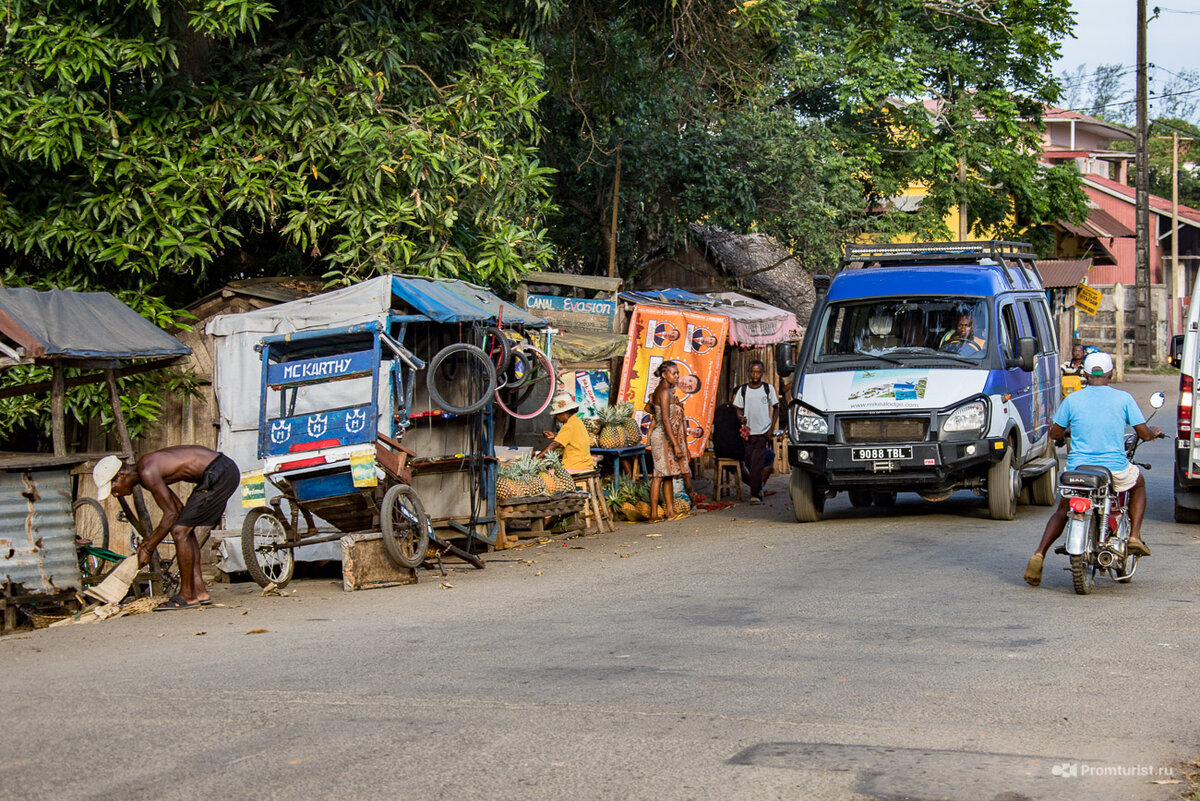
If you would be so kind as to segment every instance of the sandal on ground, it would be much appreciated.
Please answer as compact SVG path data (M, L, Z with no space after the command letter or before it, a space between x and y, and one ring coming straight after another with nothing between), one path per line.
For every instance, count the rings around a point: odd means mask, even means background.
M1029 560L1024 575L1024 580L1030 585L1035 587L1039 586L1041 581L1044 557L1035 553Z
M1150 549L1144 542L1139 539L1130 539L1126 547L1127 553L1143 557L1147 557L1151 555Z
M157 612L166 611L172 611L200 607L203 603L199 601L190 603L185 600L181 596L177 595L172 597L167 601L154 607L153 611Z

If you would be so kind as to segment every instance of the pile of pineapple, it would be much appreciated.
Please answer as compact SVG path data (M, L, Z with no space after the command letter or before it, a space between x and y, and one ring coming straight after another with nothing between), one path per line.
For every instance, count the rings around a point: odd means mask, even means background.
M614 406L602 407L595 418L585 419L585 424L592 438L593 446L608 449L634 446L642 443L642 432L633 418L634 406L633 402L624 402Z
M515 498L556 495L560 493L576 491L576 485L570 473L563 467L560 455L556 452L552 452L542 457L527 455L500 467L496 483L497 499L504 500Z
M650 518L649 481L625 481L619 489L614 489L611 480L605 487L605 496L614 517L621 516L626 520L632 522L644 521ZM691 500L685 492L678 492L674 498L675 514L684 514L690 512L692 507ZM660 494L659 513L663 513L662 498Z

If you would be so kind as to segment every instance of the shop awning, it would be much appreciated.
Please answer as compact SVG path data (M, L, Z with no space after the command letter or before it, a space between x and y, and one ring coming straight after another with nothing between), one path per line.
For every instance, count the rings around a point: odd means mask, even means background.
M563 330L553 336L553 349L555 360L565 362L595 362L623 356L627 347L628 338L626 334L614 334L598 332L580 332Z
M547 325L546 321L529 313L510 303L501 299L488 290L460 280L440 280L403 276L392 276L392 293L420 314L436 322L443 323L479 322L495 323L500 316L505 326L516 325L532 328L541 328Z
M730 319L728 344L741 347L756 347L777 344L788 340L800 330L794 313L735 292L719 292L702 295L679 289L667 289L654 291L621 293L621 299L629 302L673 308L690 308L724 316Z
M62 290L37 291L27 288L0 288L0 348L9 358L4 361L10 364L52 359L68 363L72 360L162 359L191 354L190 348L143 317L109 293Z

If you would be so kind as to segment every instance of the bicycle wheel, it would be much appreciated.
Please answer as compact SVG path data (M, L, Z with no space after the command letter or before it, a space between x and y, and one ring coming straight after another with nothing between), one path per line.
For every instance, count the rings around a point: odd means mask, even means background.
M429 544L429 522L417 493L407 485L397 484L387 490L381 504L381 523L384 544L390 558L399 566L405 568L416 568L424 561Z
M498 375L502 375L508 370L511 363L512 351L512 345L508 337L498 328L494 326L487 326L482 329L480 346L494 366Z
M490 401L495 393L498 380L495 367L483 350L467 343L455 343L438 352L428 364L426 378L427 389L433 402L442 410L456 414L469 414L480 410ZM466 393L468 399L461 403L453 403L446 398L455 388L462 388L457 394Z
M279 587L285 586L291 579L294 569L294 554L290 547L273 547L284 545L288 538L284 520L274 509L259 507L251 510L244 520L241 538L241 546L244 560L250 576L263 588L272 583Z
M90 498L82 498L74 502L72 509L73 513L76 538L89 541L93 546L107 550L109 546L109 527L107 517L102 506L97 500Z
M522 349L530 362L531 368L523 384L510 392L496 392L496 403L504 412L517 419L529 419L539 416L549 405L556 387L555 372L551 361L543 352L531 346L527 346ZM530 401L531 397L536 398L533 411L523 413L516 411L523 405Z

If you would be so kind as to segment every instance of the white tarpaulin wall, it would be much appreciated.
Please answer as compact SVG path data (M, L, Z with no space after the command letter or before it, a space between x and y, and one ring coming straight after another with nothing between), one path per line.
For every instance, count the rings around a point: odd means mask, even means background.
M257 455L262 365L260 353L255 349L264 337L322 328L341 327L377 321L385 324L392 304L392 277L382 276L348 288L247 313L217 316L209 322L205 331L213 338L214 388L219 414L218 450L232 458L244 472L262 465ZM295 551L298 560L341 559L341 547L337 541L304 547ZM239 531L246 512L241 505L240 492L235 492L225 510L225 528ZM241 569L240 549L222 548L222 569L229 571ZM381 395L387 391L386 382L381 382Z

